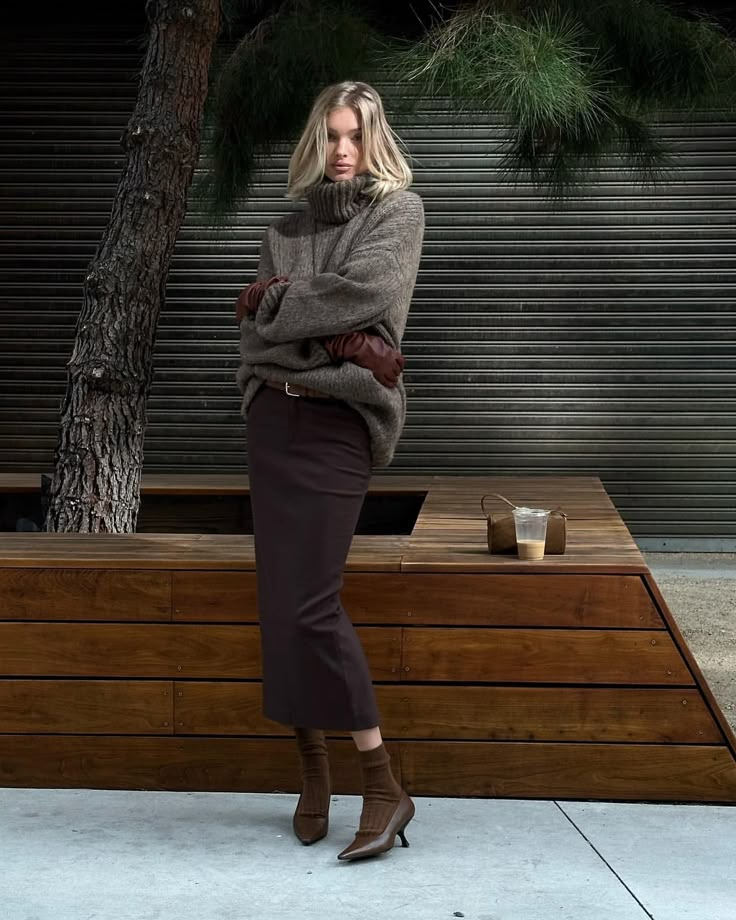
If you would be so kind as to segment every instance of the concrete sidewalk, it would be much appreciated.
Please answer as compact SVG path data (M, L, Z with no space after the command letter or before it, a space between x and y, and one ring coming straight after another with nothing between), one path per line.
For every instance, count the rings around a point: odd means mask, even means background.
M352 838L360 814L359 797L334 796L329 837L312 847L303 847L291 834L291 818L297 796L284 795L0 789L0 920L352 920L441 920L464 917L468 920L730 920L736 917L736 809L725 806L682 806L539 801L416 798L417 813L406 832L411 846L362 863L340 863L335 856ZM646 554L664 596L726 715L736 723L736 556L723 554Z
M575 803L571 802L416 798L417 814L406 831L410 846L364 862L338 863L336 854L352 838L361 806L358 796L334 797L329 837L311 847L304 847L292 836L290 823L296 795L0 789L1 916L3 920L305 920L385 920L391 916L417 920L645 920L733 920L736 902L736 810L728 807Z

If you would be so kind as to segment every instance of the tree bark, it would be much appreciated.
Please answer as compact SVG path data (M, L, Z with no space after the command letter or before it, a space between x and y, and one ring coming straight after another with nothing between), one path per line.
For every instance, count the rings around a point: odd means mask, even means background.
M219 26L219 0L148 0L146 8L150 31L135 110L121 141L127 155L107 226L84 280L82 308L68 370L45 527L46 531L103 532L134 532L138 513L147 399L153 374L152 355L174 245L186 212L187 195L198 158L203 110L207 94L209 65Z

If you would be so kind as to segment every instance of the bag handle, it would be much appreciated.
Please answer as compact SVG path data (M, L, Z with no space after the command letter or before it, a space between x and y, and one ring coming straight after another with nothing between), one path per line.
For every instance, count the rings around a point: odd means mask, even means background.
M484 504L485 499L489 496L495 497L501 500L511 507L515 508L519 507L499 493L488 493L481 498L481 507L483 512L486 517L489 517L489 513L486 510ZM567 514L558 507L549 513L553 514L558 514L567 520Z
M507 499L503 496L498 493L488 493L481 498L481 507L487 518L488 514L485 508L484 503L485 499L489 496L495 497L501 500L513 508L518 508L515 504Z

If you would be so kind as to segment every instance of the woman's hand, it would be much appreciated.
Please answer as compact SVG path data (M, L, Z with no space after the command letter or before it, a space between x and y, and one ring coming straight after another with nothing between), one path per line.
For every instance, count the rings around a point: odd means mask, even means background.
M404 356L385 342L381 336L360 331L358 332L344 333L325 339L323 343L333 362L349 360L358 365L371 370L375 379L387 388L394 388L405 366Z
M287 282L288 278L281 276L275 276L265 281L256 281L246 286L241 292L236 303L236 319L238 326L246 315L255 316L265 291L273 284Z

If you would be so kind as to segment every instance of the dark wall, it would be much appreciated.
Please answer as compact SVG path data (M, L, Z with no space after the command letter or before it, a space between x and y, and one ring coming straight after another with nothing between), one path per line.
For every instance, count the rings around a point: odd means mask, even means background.
M679 156L670 181L655 191L637 187L613 155L588 189L556 208L526 186L510 187L498 172L504 124L480 114L453 115L443 100L433 100L412 121L394 119L413 156L416 184L426 206L427 230L422 265L405 341L409 414L392 472L571 474L600 476L641 545L699 548L736 548L736 399L734 286L736 179L736 124L704 115L689 125L676 115L663 118L658 128ZM41 42L8 42L0 64L0 471L41 471L50 469L84 272L105 226L122 160L118 140L133 107L142 49L136 31L103 38L98 30ZM234 376L238 354L233 299L255 271L259 241L266 222L292 207L283 197L289 149L284 149L264 167L256 189L227 235L216 235L194 202L178 242L158 338L146 444L146 470L234 471L244 469L246 438Z

